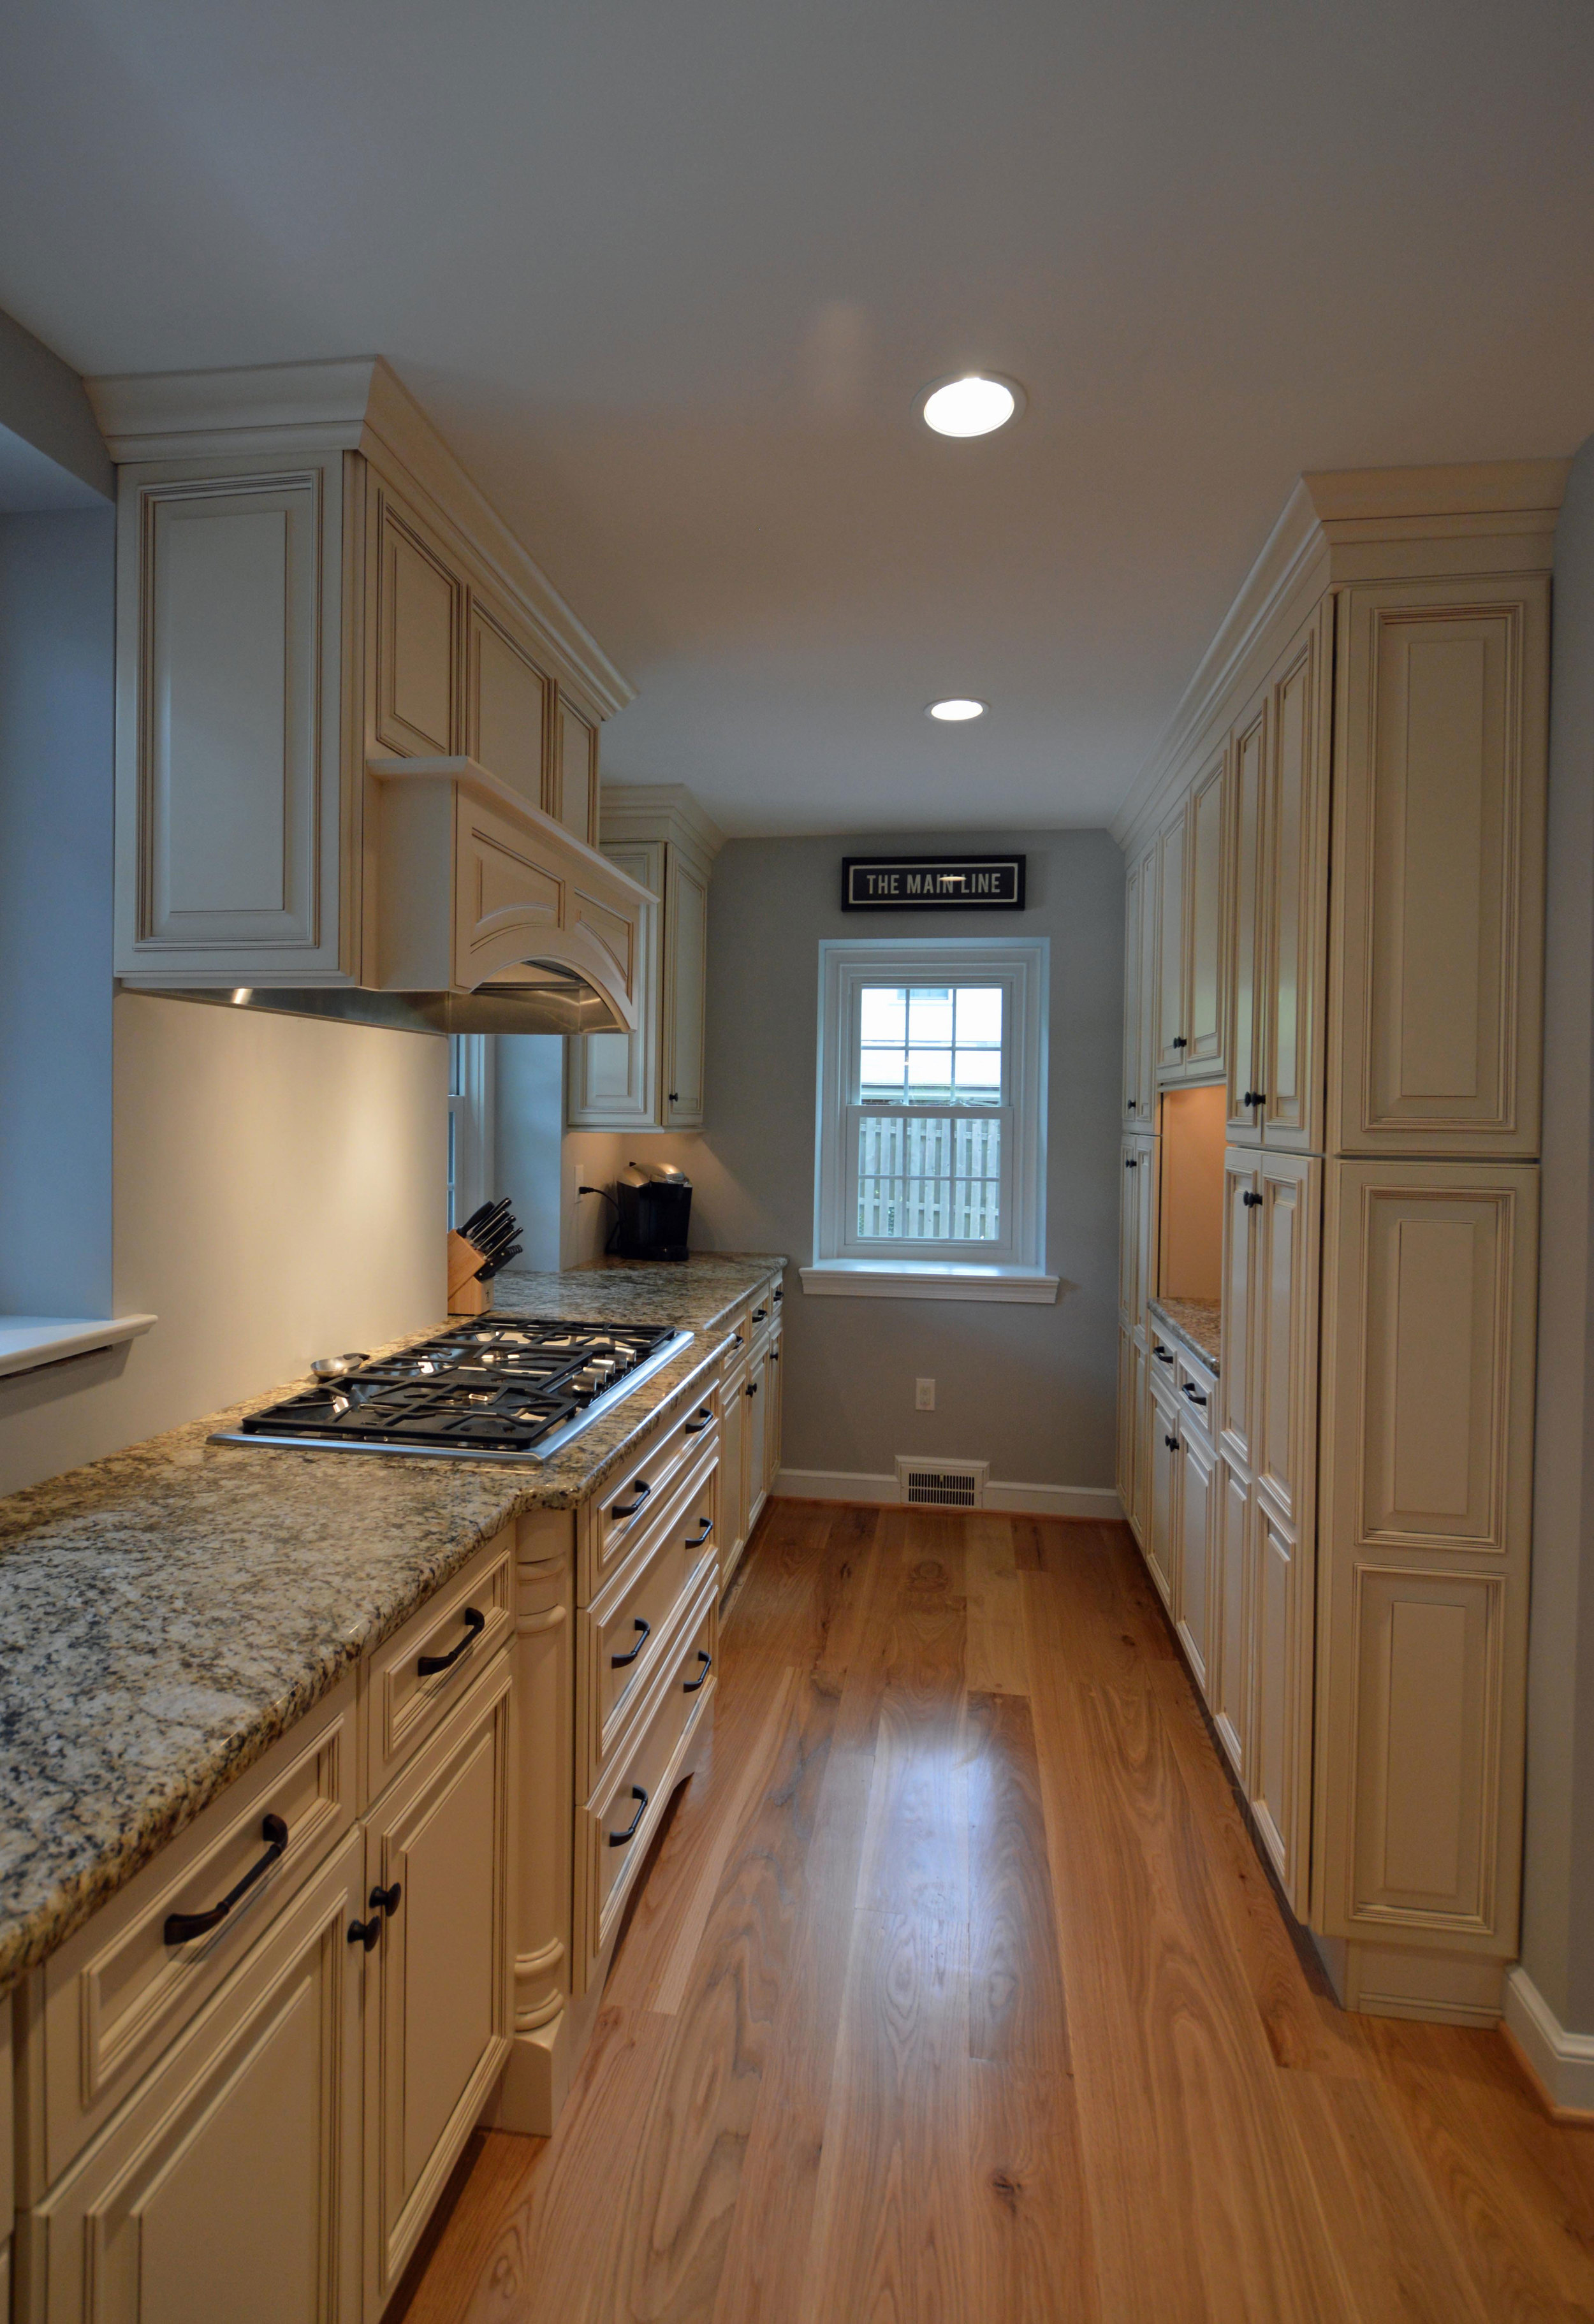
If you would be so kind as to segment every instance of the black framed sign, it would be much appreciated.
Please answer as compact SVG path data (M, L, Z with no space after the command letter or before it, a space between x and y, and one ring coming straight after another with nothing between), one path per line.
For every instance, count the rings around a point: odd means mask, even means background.
M842 860L842 908L848 911L961 910L1024 910L1026 858L1023 853L1005 855L868 857Z

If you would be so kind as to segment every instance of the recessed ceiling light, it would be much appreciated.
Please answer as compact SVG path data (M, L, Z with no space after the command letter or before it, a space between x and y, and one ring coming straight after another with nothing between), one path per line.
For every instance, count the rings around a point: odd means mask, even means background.
M961 723L978 718L986 713L987 706L981 701L966 697L951 697L927 706L927 715L941 723Z
M992 375L970 374L940 383L927 393L922 408L922 416L931 430L947 437L969 438L986 435L1004 426L1023 410L1023 390L1013 381Z

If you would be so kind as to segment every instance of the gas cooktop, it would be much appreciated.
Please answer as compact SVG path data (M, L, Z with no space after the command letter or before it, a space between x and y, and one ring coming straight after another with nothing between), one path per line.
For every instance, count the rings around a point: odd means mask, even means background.
M666 1327L551 1323L504 1314L462 1320L395 1356L369 1360L254 1414L211 1441L301 1449L333 1449L505 1462L541 1462L632 1391L691 1341L691 1333Z

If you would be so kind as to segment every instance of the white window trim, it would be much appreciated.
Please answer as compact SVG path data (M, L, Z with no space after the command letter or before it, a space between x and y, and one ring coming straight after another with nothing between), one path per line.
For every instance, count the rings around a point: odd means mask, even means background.
M820 945L820 1034L816 1114L814 1260L799 1273L809 1296L1053 1302L1060 1279L1044 1272L1046 1080L1049 945L1047 939L940 939L825 940ZM903 982L955 983L1000 979L1008 988L1011 1135L1006 1139L1011 1239L999 1259L978 1261L951 1258L946 1245L921 1246L864 1258L849 1243L846 1210L850 1176L844 1131L850 1102L850 1028L858 987L898 975Z
M455 1036L460 1042L462 1093L448 1099L455 1141L450 1226L468 1217L488 1198L493 1167L496 1081L496 1049L492 1036Z

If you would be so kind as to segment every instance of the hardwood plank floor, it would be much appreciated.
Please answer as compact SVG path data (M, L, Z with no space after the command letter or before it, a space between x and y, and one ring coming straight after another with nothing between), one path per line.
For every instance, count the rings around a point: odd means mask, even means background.
M1594 2134L1551 2123L1497 2035L1346 2015L1294 1941L1259 1862L1131 1537L1120 1526L777 1501L767 1508L723 1623L713 1749L672 1810L613 1966L596 2037L553 2139L477 2138L394 2308L389 2324L1493 2324L1594 2318Z

